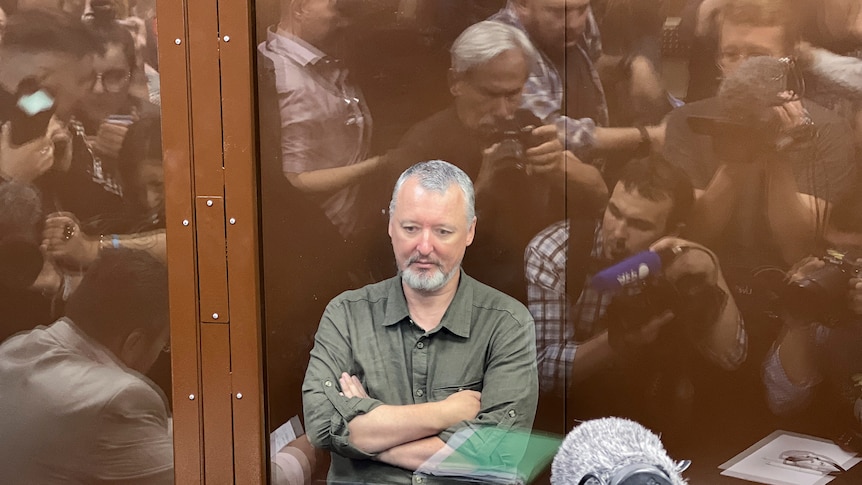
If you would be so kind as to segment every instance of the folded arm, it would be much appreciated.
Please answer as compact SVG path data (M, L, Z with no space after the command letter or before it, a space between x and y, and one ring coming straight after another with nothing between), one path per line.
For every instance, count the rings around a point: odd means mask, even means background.
M426 438L435 436L447 428L461 421L475 418L480 408L481 393L469 390L462 390L451 395L443 401L422 403L409 405L381 405L367 413L357 416L349 422L350 441L353 446L368 453L380 453L395 447ZM369 398L358 377L343 373L340 379L341 393L348 398Z

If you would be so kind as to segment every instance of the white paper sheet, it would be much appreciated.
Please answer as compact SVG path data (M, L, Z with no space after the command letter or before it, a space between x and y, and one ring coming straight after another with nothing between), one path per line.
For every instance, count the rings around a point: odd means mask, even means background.
M720 474L771 485L825 485L836 478L825 473L789 464L780 456L784 452L794 450L815 453L829 459L846 470L859 463L862 459L853 454L843 450L831 441L811 436L778 430L761 440L718 468L725 470Z
M282 449L286 445L298 437L303 435L304 431L298 415L293 417L270 434L270 458L274 457L278 451Z

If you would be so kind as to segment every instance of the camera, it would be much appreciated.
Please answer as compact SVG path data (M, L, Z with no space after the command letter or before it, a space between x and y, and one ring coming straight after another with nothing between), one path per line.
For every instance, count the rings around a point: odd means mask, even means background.
M726 303L727 296L718 286L708 283L703 274L693 274L680 277L673 283L663 276L654 276L636 284L625 287L622 293L616 296L607 307L605 316L610 338L614 340L626 334L637 331L650 321L668 310L673 311L675 323L671 328L678 327L691 340L696 342L704 337Z
M538 145L539 141L531 134L535 128L542 125L541 120L529 110L521 109L516 111L514 117L507 119L496 119L493 123L483 127L483 138L487 146L498 145L492 156L497 161L510 161L516 164L523 162L526 150Z
M793 59L759 56L745 59L722 83L712 112L704 116L689 116L685 121L693 133L712 137L714 151L725 162L750 162L759 155L806 148L816 136L817 130L807 112L798 125L792 128L785 128L779 116L773 109L792 101L798 101L804 95L805 89L803 78L799 72Z
M785 289L782 296L783 306L791 315L812 322L818 322L824 325L832 327L836 326L847 320L851 315L847 302L848 283L851 278L859 275L862 270L862 266L855 261L859 255L830 248L821 259L826 264L798 281L790 282Z

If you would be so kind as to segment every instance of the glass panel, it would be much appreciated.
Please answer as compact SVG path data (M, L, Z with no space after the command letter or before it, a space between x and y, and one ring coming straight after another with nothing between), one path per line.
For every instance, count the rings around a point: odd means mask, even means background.
M274 446L274 473L304 472L316 479L402 483L441 471L426 460L445 440L473 465L503 471L514 459L527 478L532 464L548 479L541 452L549 434L559 439L581 420L626 415L660 434L673 459L692 458L691 481L723 483L717 466L779 427L833 438L837 430L858 429L858 383L858 337L841 350L841 399L815 400L802 421L786 421L771 413L764 395L777 399L778 378L791 389L772 346L782 333L786 273L799 258L823 246L826 203L858 209L838 200L855 182L851 141L842 141L833 161L808 160L829 144L810 122L816 110L784 98L799 127L786 132L738 121L724 99L683 104L717 94L718 68L718 25L711 24L692 41L693 21L718 22L709 2L601 0L260 0L256 2L262 205L262 234L268 421L271 432L296 415L310 437ZM390 198L399 175L415 163L440 158L462 169L474 182L478 220L474 235L461 217L460 193L451 207L443 205L446 185L432 198L415 174L407 178L390 215ZM780 72L754 84L781 84L762 106L771 108L787 85L805 86L792 62L774 60ZM519 322L524 304L534 322L535 336L521 342L516 327L504 332L489 311L503 312ZM527 448L496 439L533 429ZM786 42L766 42L763 52L786 57ZM471 284L465 274L514 298L518 303ZM823 343L821 330L805 334L808 351ZM478 411L463 406L472 392L482 393ZM608 434L622 436L634 429L618 423ZM467 245L461 272L446 280ZM423 287L427 276L441 276L442 286ZM823 420L840 409L841 425ZM531 353L534 343L537 357L521 361L519 351ZM795 208L810 218L784 219ZM563 444L590 451L596 443ZM847 296L843 273L837 294ZM471 290L471 305L458 306ZM793 401L805 405L806 390ZM308 440L325 450L310 452ZM806 384L825 376L814 371ZM476 440L488 446L477 454Z
M69 0L58 2L3 2L0 78L0 176L0 360L2 459L0 482L9 484L134 481L138 483L173 483L170 354L158 65L154 0Z

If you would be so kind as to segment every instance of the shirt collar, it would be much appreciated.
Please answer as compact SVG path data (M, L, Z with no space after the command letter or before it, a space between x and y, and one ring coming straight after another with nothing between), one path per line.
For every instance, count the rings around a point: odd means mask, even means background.
M445 328L455 335L464 338L469 338L472 319L472 306L474 286L475 281L461 269L458 288L453 299L445 313L438 328ZM392 279L389 287L386 311L381 325L390 326L409 318L409 312L403 290L401 276Z
M602 226L602 222L603 221L599 220L596 225L594 235L594 240L593 249L591 253L591 257L598 260L603 258L603 247Z
M67 317L62 317L46 329L49 334L53 335L56 340L74 348L83 355L99 364L118 368L138 378L150 387L162 400L167 414L170 415L170 408L168 399L163 390L146 376L129 367L123 362L115 354L102 344L88 335Z
M515 0L509 0L506 5L495 15L496 19L508 24L522 31L527 32L521 20L516 11Z
M267 29L267 43L269 50L289 58L301 66L316 65L322 61L330 61L329 57L324 53L309 43L296 36L274 26Z
M95 362L100 364L119 367L125 370L127 369L126 365L108 349L100 343L86 334L69 318L63 317L58 320L47 329L48 333L55 335L58 341L64 342L73 347Z

